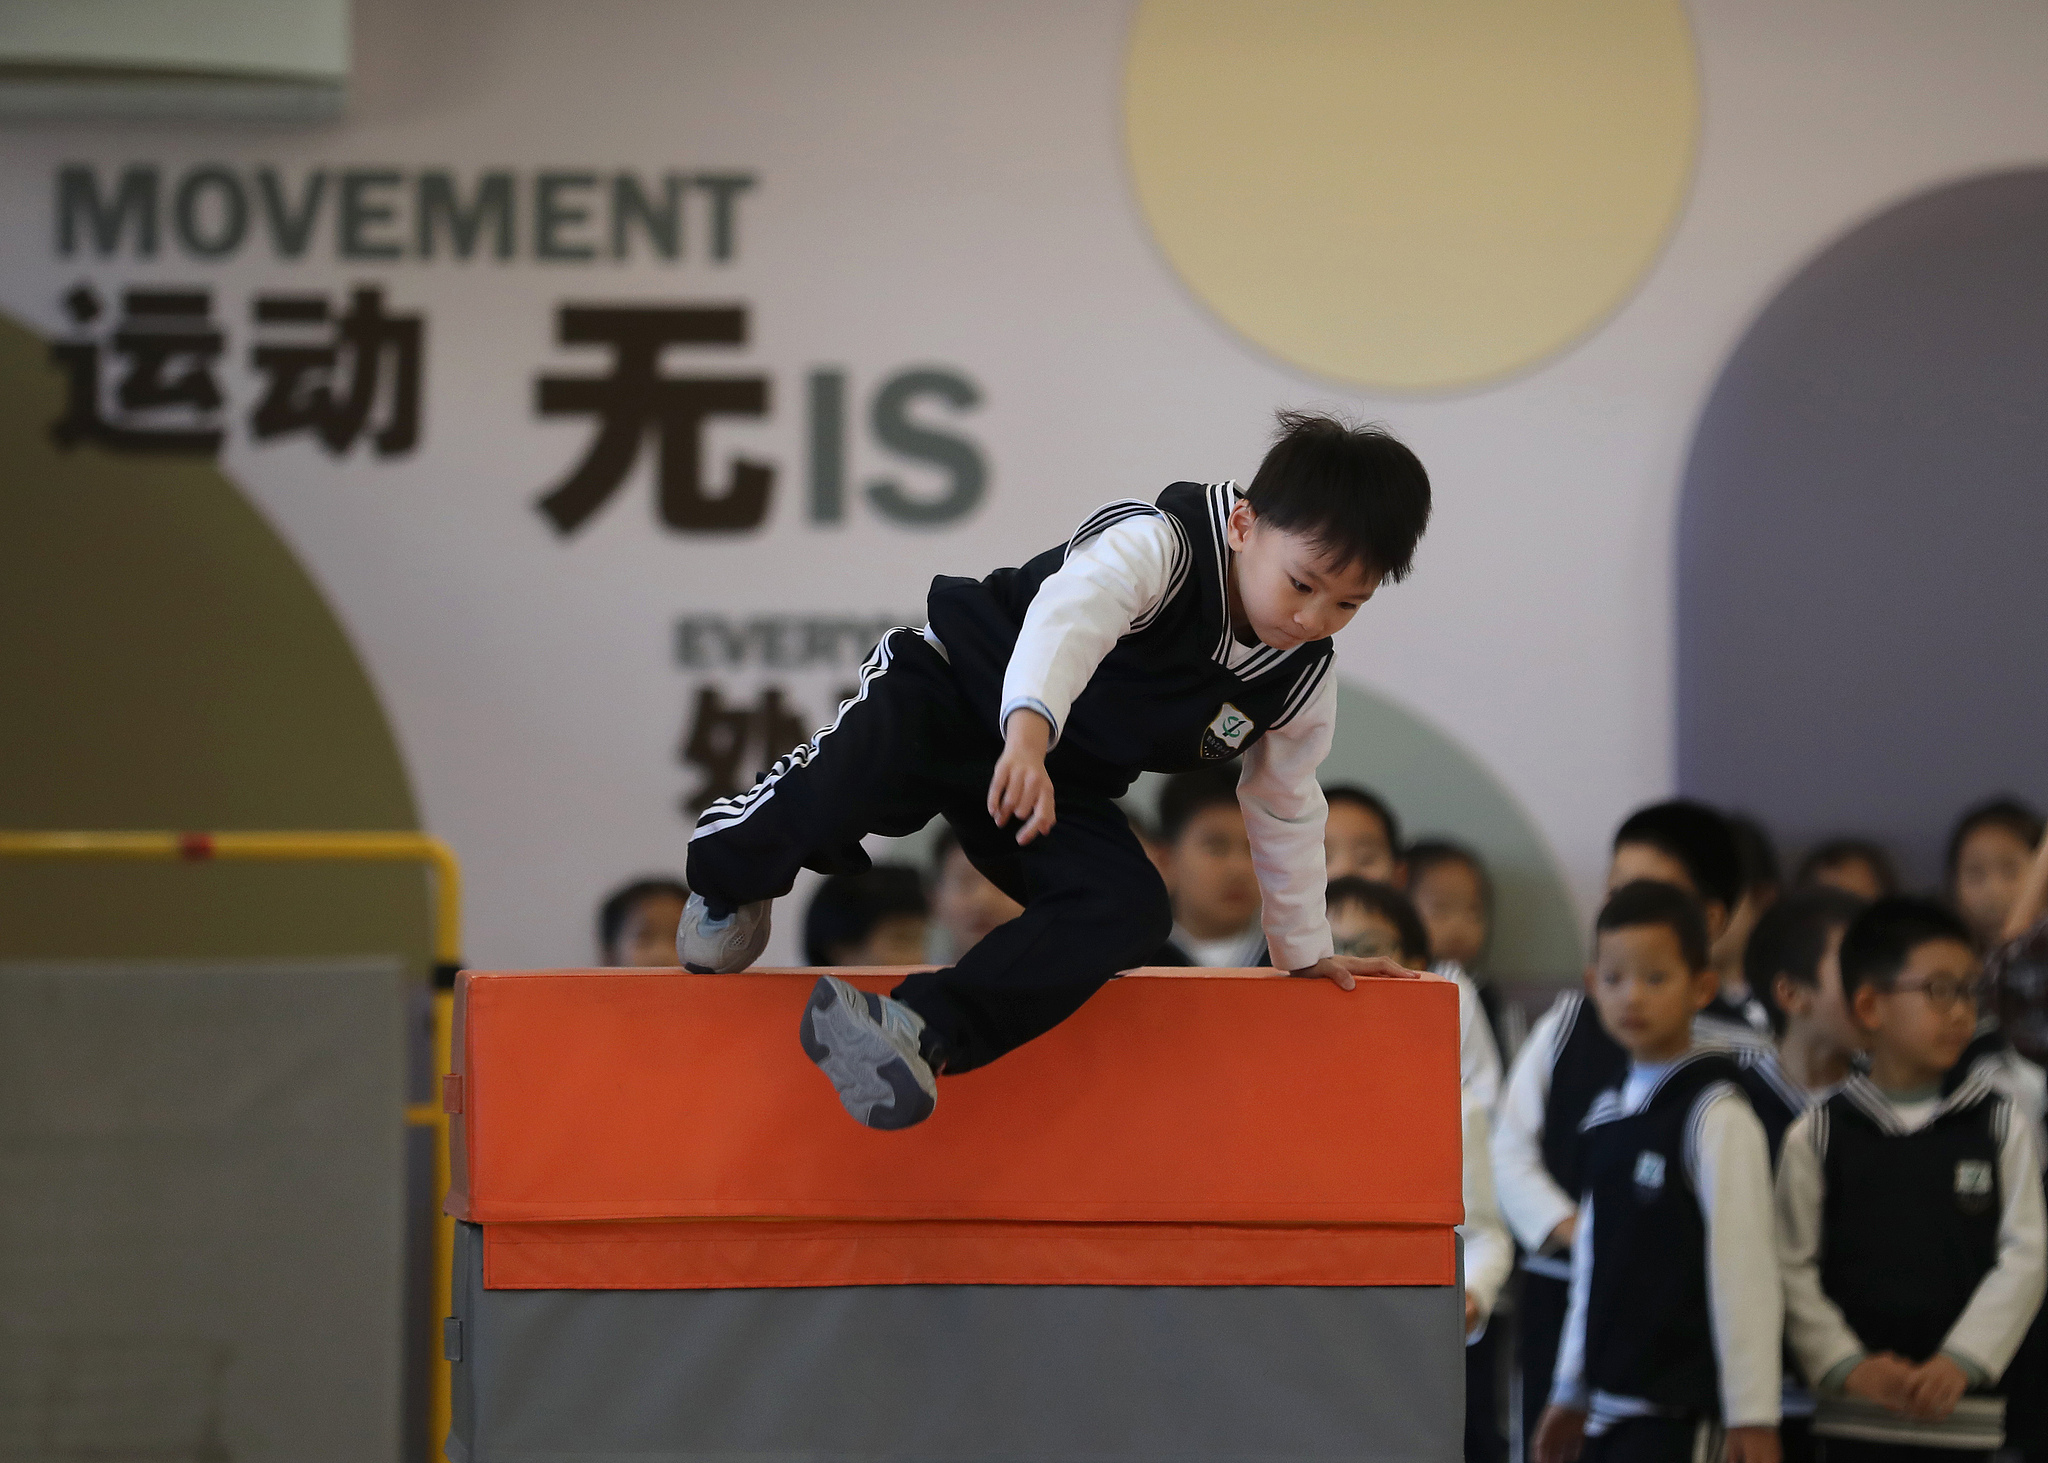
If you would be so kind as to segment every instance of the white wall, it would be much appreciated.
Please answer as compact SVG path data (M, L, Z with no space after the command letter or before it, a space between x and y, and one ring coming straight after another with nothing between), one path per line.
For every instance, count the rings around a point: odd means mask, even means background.
M695 681L673 664L671 622L689 612L915 612L931 572L979 573L1054 543L1095 504L1188 477L1250 476L1277 405L1332 404L1386 420L1430 465L1440 503L1413 580L1375 603L1339 645L1342 672L1411 706L1474 750L1529 808L1589 908L1616 819L1671 785L1672 519L1687 437L1722 359L1761 304L1814 249L1885 204L1938 181L2041 157L2048 134L2048 8L2018 4L1696 3L1706 120L1693 196L1665 253L1629 304L1585 342L1519 380L1443 399L1382 401L1297 375L1252 352L1195 304L1152 249L1127 188L1118 127L1123 8L1096 4L366 4L358 7L353 120L304 132L15 126L0 136L0 309L55 335L70 284L209 283L230 336L231 433L224 462L304 558L353 635L393 718L430 828L452 840L468 869L471 961L489 966L586 960L593 900L621 875L680 864L686 828L674 804L695 779L673 757ZM52 182L61 163L161 162L167 179L212 160L300 177L316 166L746 170L760 183L741 203L738 259L647 262L338 261L330 229L295 263L252 245L225 262L56 256ZM775 459L783 473L773 520L761 534L728 542L660 531L650 507L649 466L578 536L564 543L530 505L580 455L589 426L532 415L538 373L597 369L599 355L553 344L555 304L652 300L746 302L754 342L717 358L766 371L776 400L767 423L722 425L712 436L713 472L732 451ZM427 438L411 457L331 459L301 439L256 445L240 427L257 382L246 368L249 295L273 287L337 290L364 281L428 318ZM855 420L880 377L916 362L958 368L982 387L984 404L956 419L992 465L989 500L964 524L923 533L882 522L855 497L843 527L803 517L803 373L830 364L851 372ZM850 473L932 481L857 438ZM845 672L786 678L814 713Z

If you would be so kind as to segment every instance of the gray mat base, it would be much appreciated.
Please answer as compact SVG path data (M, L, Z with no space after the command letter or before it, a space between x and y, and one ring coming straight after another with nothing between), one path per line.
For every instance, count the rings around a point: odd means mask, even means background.
M1092 1463L1273 1463L1344 1459L1460 1463L1463 1399L1462 1301L1457 1287L1255 1288L928 1286L702 1291L486 1291L481 1284L481 1244L475 1226L457 1225L454 1426L447 1451L455 1463L926 1463L1088 1460Z

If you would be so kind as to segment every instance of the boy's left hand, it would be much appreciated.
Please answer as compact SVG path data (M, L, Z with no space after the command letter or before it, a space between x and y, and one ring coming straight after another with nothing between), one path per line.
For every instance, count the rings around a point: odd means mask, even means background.
M1766 1425L1730 1427L1726 1435L1726 1463L1781 1463L1782 1451L1778 1427Z
M1962 1369L1948 1356L1938 1354L1908 1371L1905 1383L1909 1415L1931 1421L1939 1421L1948 1417L1969 1386L1969 1379Z
M1331 954L1310 966L1294 970L1290 974L1299 977L1315 977L1328 979L1347 992L1355 988L1355 977L1415 979L1436 979L1430 972L1408 969L1390 957L1382 956L1363 957Z

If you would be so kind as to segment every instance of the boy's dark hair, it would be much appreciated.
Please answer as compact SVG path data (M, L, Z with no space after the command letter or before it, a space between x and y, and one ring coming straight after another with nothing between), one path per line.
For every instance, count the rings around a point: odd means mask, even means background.
M1483 907L1491 914L1493 902L1493 892L1490 874L1480 857L1468 847L1450 839L1429 838L1418 840L1407 847L1403 855L1407 867L1408 889L1412 891L1428 874L1441 867L1456 864L1471 868L1479 887Z
M1401 947L1400 954L1403 959L1426 962L1432 958L1426 928L1414 906L1405 893L1391 885L1354 876L1346 876L1330 882L1326 890L1326 907L1333 910L1344 904L1360 904L1395 926Z
M1408 575L1417 543L1427 527L1431 509L1429 477L1416 455L1379 425L1351 427L1333 417L1312 412L1282 411L1277 416L1279 431L1244 496L1260 520L1274 528L1305 535L1341 567L1358 563L1380 572L1384 582L1399 582Z
M1399 818L1388 803L1376 793L1359 785L1347 783L1325 788L1325 801L1330 804L1348 802L1363 809L1377 818L1381 822L1391 854L1397 861L1403 857L1403 850Z
M1633 843L1652 847L1680 864L1687 872L1700 902L1717 902L1732 911L1744 889L1740 848L1725 816L1705 804L1689 799L1674 799L1639 808L1622 823L1614 838L1614 849Z
M1159 840L1169 846L1174 845L1197 814L1211 807L1225 804L1238 808L1237 789L1240 769L1233 764L1175 774L1168 778L1161 792L1159 804Z
M2040 844L2044 828L2042 815L2027 804L2009 796L2002 796L1987 800L1966 810L1954 826L1947 845L1945 863L1945 887L1953 892L1963 845L1970 836L1982 828L1995 827L2010 832L2031 851Z
M1781 867L1774 843L1769 833L1757 819L1741 813L1732 813L1727 816L1727 823L1736 843L1742 891L1746 895L1762 890L1774 891L1781 885Z
M1849 924L1844 934L1840 954L1844 1001L1853 1002L1857 990L1866 985L1881 990L1888 989L1916 948L1933 940L1952 940L1974 950L1974 940L1959 916L1937 900L1908 896L1890 896L1871 903Z
M883 864L858 873L830 875L817 889L805 914L803 937L806 962L812 965L832 965L835 951L863 942L883 919L899 916L925 917L930 911L924 887L917 870L908 866Z
M643 900L656 895L671 895L686 902L691 893L682 881L671 876L648 876L630 882L617 889L604 899L599 907L597 923L598 945L605 959L611 959L623 931L626 921L634 907Z
M1775 979L1780 974L1808 989L1818 989L1819 969L1832 931L1846 928L1866 906L1865 901L1843 890L1822 887L1796 891L1777 902L1760 917L1743 952L1743 975L1750 990L1766 1008L1774 1028L1782 1033L1786 1018L1775 996Z
M1795 887L1808 887L1814 885L1823 871L1851 862L1864 862L1876 874L1882 896L1897 893L1900 886L1896 867L1887 851L1875 841L1863 837L1846 836L1827 839L1813 848L1800 863L1794 882Z
M1643 879L1621 885L1608 896L1595 921L1595 945L1600 934L1630 928L1660 926L1672 931L1689 970L1696 974L1708 968L1709 946L1704 914L1699 901L1681 887L1660 881Z

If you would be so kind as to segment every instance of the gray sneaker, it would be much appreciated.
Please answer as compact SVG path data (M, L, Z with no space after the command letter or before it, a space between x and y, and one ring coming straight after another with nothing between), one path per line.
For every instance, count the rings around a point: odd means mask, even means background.
M825 976L817 981L800 1021L800 1040L805 1052L831 1080L845 1109L858 1121L877 1130L905 1129L929 1117L936 1104L936 1076L921 1054L919 1038L926 1022L902 1002L862 991L839 977Z
M735 973L746 970L759 957L770 936L771 900L746 904L722 919L712 920L702 895L691 894L676 933L679 963L694 973Z

